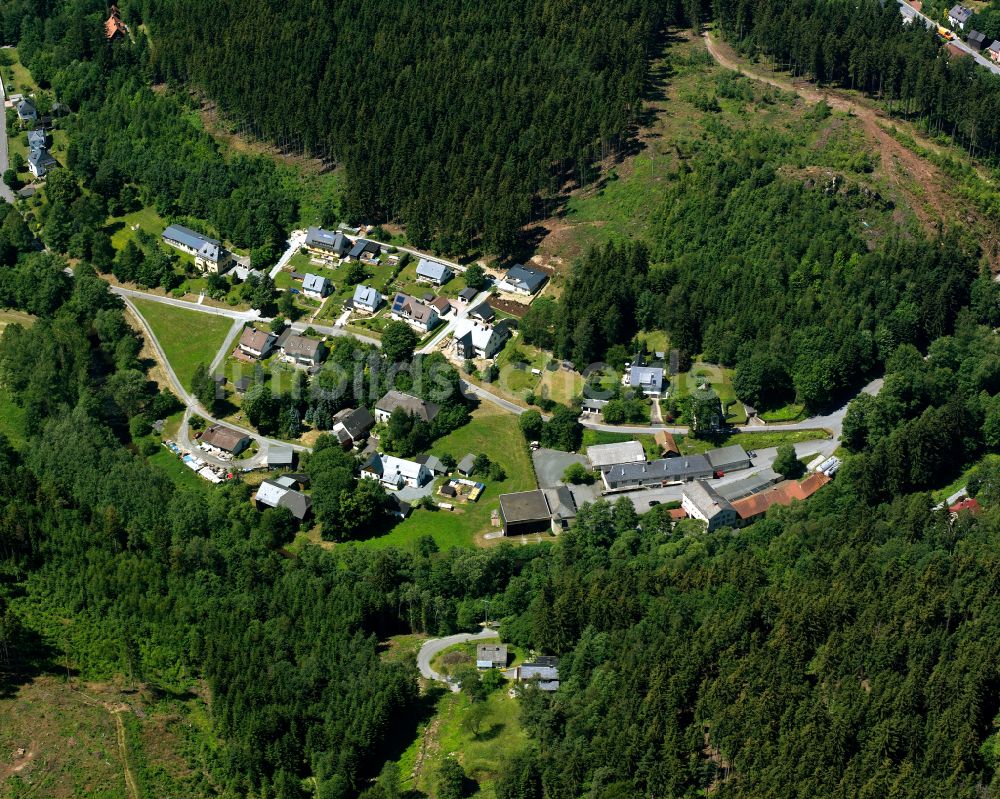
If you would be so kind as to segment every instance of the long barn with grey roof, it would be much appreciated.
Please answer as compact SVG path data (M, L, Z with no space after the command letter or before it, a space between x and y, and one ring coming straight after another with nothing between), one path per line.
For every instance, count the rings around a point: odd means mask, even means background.
M648 486L655 486L701 479L708 479L712 477L713 471L711 464L703 455L691 455L653 461L649 463L627 463L614 466L601 472L602 478L606 491L617 491Z

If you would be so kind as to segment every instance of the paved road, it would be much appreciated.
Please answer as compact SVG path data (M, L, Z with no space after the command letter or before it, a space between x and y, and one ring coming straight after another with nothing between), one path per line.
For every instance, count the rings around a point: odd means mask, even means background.
M227 317L245 322L259 319L259 312L254 310L242 311L232 309L200 304L190 301L159 295L112 285L111 289L112 293L119 295L128 301L134 299L147 300L180 308L214 315Z
M955 37L949 41L968 55L973 57L976 63L994 73L1000 75L1000 67L989 59L981 55L966 44L960 37L964 31L954 31ZM928 29L936 29L940 24L918 11L911 5L903 0L897 0L900 7L909 9L915 17L920 19Z
M287 243L288 247L274 267L270 270L269 274L272 280L275 279L280 272L294 255L303 246L308 232L301 230L292 231Z
M9 156L8 139L6 129L6 117L0 120L0 176L6 171L9 165ZM9 204L14 204L15 200L14 194L10 187L0 179L0 197ZM6 94L4 84L0 76L0 108L6 99ZM7 110L4 108L4 115Z
M420 648L417 659L417 663L420 673L424 678L447 684L452 692L460 690L460 685L451 681L431 668L431 661L437 654L451 646L468 642L486 640L499 637L498 631L485 627L480 633L465 633L427 640Z

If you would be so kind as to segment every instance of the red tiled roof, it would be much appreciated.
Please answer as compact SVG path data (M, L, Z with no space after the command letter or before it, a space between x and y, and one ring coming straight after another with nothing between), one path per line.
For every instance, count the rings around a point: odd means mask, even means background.
M669 515L672 520L677 521L687 518L688 516L687 512L682 508L673 508L668 510Z
M107 39L113 39L118 36L125 36L127 31L126 26L117 15L117 13L113 13L105 23L105 34Z
M654 439L656 443L661 449L661 453L664 455L672 454L679 455L679 449L672 434L667 431L661 430L654 433Z
M741 519L747 520L764 514L773 505L788 506L794 500L805 500L832 479L821 473L813 473L801 481L784 481L766 491L732 502L732 506L737 512Z
M977 513L982 509L976 499L967 497L958 502L950 507L949 510L952 513L958 513L962 511L967 511L971 513Z

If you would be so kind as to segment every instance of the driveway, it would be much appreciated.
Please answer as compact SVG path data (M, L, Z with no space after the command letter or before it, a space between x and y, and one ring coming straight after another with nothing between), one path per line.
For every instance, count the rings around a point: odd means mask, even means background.
M554 487L564 483L563 475L567 467L574 463L578 463L589 469L589 462L585 456L556 450L542 448L532 452L532 458L539 487L544 488Z
M457 692L461 686L433 670L430 665L433 658L442 651L452 646L469 642L485 640L499 637L498 631L486 627L479 633L464 633L428 640L420 648L417 659L417 664L421 675L425 678L446 684L452 692Z
M6 129L6 121L5 118L0 126L0 176L8 169L9 162L8 139ZM0 197L9 204L13 205L15 201L15 197L13 192L8 185L0 180ZM5 102L6 98L5 88L3 84L2 78L0 78L0 103Z

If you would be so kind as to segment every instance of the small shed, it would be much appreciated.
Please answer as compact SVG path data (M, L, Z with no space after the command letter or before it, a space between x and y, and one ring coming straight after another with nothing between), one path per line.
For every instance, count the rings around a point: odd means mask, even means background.
M460 460L457 465L457 469L462 475L467 476L471 475L474 470L475 461L475 457L473 454L469 453Z

